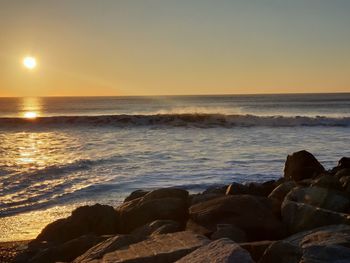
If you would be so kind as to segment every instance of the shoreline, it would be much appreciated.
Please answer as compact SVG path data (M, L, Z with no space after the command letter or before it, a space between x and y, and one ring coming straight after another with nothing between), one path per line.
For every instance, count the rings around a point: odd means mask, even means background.
M295 251L300 251L300 244L293 243L295 239L328 233L323 240L323 244L341 246L344 255L349 255L346 259L350 260L350 249L339 243L338 233L345 234L350 246L350 158L342 158L334 168L326 170L310 152L300 151L287 156L284 169L284 177L262 183L252 182L244 184L234 182L228 185L210 187L201 193L191 194L182 188L163 188L152 190L137 190L130 193L119 207L97 204L90 206L81 206L74 210L70 216L48 224L34 240L0 242L0 262L53 262L57 261L68 262L99 262L112 257L115 262L144 262L157 262L156 258L166 257L164 262L203 262L194 260L201 254L209 253L207 257L214 256L220 258L221 249L225 248L232 255L239 252L244 262L274 262L287 251L283 244L288 241ZM150 254L147 250L135 255L129 251L146 244L154 251ZM317 255L323 260L322 249L327 249L321 246ZM306 257L309 255L298 252L296 257ZM165 245L154 245L161 243Z

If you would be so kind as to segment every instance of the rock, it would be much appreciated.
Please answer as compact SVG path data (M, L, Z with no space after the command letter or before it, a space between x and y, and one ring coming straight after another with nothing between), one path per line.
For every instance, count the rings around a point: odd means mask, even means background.
M201 193L199 194L195 194L190 196L190 204L191 206L196 204L199 203L214 199L218 197L220 197L224 195L224 194L213 193L209 193L203 194L205 193Z
M344 168L346 169L342 169L338 171L335 175L335 177L339 179L340 181L340 178L345 177L349 177L350 175L350 168Z
M296 183L293 181L287 181L283 183L282 183L271 192L268 197L269 199L273 199L277 200L281 203L282 203L286 195L295 187L296 187Z
M197 224L214 232L217 224L231 224L243 230L247 235L248 240L252 240L253 241L280 238L283 234L283 228L279 219L273 214L271 205L268 198L249 195L234 195L230 196L225 196L194 205L190 207L190 218Z
M228 186L226 190L226 195L237 195L248 194L248 189L245 185L238 183L234 182Z
M245 232L242 230L232 225L228 224L218 224L217 226L217 230L211 235L211 239L214 240L220 239L223 238L228 238L238 243L242 242L246 242L247 238Z
M339 167L341 169L347 168L350 169L350 157L342 157L338 162L338 166L336 167Z
M221 194L221 195L225 194L227 187L227 185L222 185L220 186L214 186L210 187L204 191L203 192L202 194Z
M144 239L134 236L130 235L118 235L108 239L103 242L102 242L91 248L83 254L76 258L73 262L76 263L81 263L94 262L94 260L100 261L99 260L106 254L125 247L138 242L140 242Z
M303 262L306 263L333 263L350 262L350 226L340 225L332 225L296 234L285 239L274 243L267 249L259 262L262 263L278 263L282 262L295 263Z
M104 255L102 259L98 261L94 261L94 263L101 262L107 263L112 262L116 263L120 262L127 263L159 262L166 263L174 262L200 247L209 243L209 240L203 236L195 234L189 231L184 231L175 233L153 236L141 242L136 243L108 253Z
M350 207L350 199L348 194L343 192L331 189L324 188L318 187L308 187L304 188L300 187L296 187L287 195L285 199L299 203L303 203L337 212L347 212Z
M311 186L321 187L329 189L332 189L340 191L344 190L341 183L339 181L335 176L328 175L324 175L320 177L315 179L311 184Z
M184 190L173 188L167 188L151 191L142 197L122 204L117 210L120 216L120 233L129 233L136 228L144 225L156 220L174 220L184 225L188 217L188 192Z
M164 234L169 233L178 232L182 230L180 225L176 222L171 220L157 220L134 230L131 234L137 236L146 237L151 235Z
M52 263L60 261L69 262L73 260L77 257L82 254L90 248L97 244L105 239L105 238L93 235L86 235L69 241L61 245L55 246L38 252L35 256L30 259L26 258L22 261L17 260L17 262L40 263Z
M117 233L118 230L119 218L117 213L112 206L96 204L92 206L83 206L75 209L70 217L64 219L60 219L48 225L43 229L34 242L49 241L59 243L63 243L67 241L89 233L93 233L98 235L111 234Z
M254 261L258 262L264 253L265 251L274 241L256 241L258 242L240 243L239 244L241 247L249 252L251 256Z
M343 189L347 192L349 193L350 191L350 176L344 176L339 179L341 180L339 180L342 185Z
M177 261L177 263L189 263L187 262L196 263L208 263L212 262L229 263L252 263L254 262L248 252L230 239L223 238L218 240L217 240L210 243L197 249L191 253Z
M302 151L296 152L291 155L288 155L285 163L284 174L284 178L291 180L298 181L309 178L313 178L325 172L324 168L312 154L304 150Z
M229 185L226 190L226 195L240 195L245 194L263 196L268 196L276 186L276 182L273 180L262 183L257 183L253 182L244 184L235 183L235 182Z
M282 219L288 229L289 233L293 234L299 232L327 225L338 224L350 224L350 216L346 214L334 212L334 211L324 209L313 206L307 204L291 201L286 198L282 205L281 211L282 215Z
M133 191L130 195L125 198L124 202L128 202L138 198L142 197L148 193L149 193L149 191L141 190L137 190Z
M210 237L215 231L215 230L207 228L207 227L200 225L193 221L194 220L189 219L186 224L186 229L187 231L191 231L197 234L204 235L202 236Z

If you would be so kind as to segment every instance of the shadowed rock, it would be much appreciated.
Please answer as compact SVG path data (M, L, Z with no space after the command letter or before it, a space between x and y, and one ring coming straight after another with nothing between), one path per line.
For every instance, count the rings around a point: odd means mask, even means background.
M130 195L125 198L124 202L128 202L138 198L142 197L148 193L149 193L149 191L141 190L137 190L133 191Z
M350 205L350 199L347 193L336 190L320 187L296 187L288 193L285 199L296 202L310 205L330 210L337 212L348 212Z
M280 238L283 234L283 228L281 222L273 213L270 201L266 198L262 197L247 195L235 195L231 196L226 196L214 199L206 202L200 203L190 207L190 218L197 224L214 232L217 224L231 224L243 230L247 235L248 240L262 240Z
M296 152L291 155L288 155L285 163L284 174L284 178L291 180L298 181L309 178L313 178L325 172L324 168L312 154L304 150Z
M341 263L350 262L350 226L340 225L332 225L296 234L283 240L274 242L265 252L261 259L260 263L279 263L283 262L294 263L305 262L316 263L329 263L334 262Z
M62 243L80 236L91 233L99 235L110 234L117 234L119 218L117 213L112 206L96 204L92 206L83 206L75 209L70 217L64 219L60 219L48 225L43 229L34 242L47 241L58 243Z
M223 238L228 238L233 241L238 243L241 242L246 242L247 239L246 234L244 231L232 225L226 224L218 224L217 226L217 230L212 234L210 238L213 240L215 240Z
M272 191L276 186L276 182L273 180L262 183L258 183L252 182L244 184L235 183L235 182L229 185L226 190L226 195L240 195L245 194L263 196L267 197Z
M336 190L341 191L345 190L344 189L342 186L342 185L339 180L334 176L328 175L324 175L320 177L315 179L311 184L311 186L321 187L324 188Z
M254 261L258 262L264 253L265 251L274 241L255 241L257 242L239 243L239 244L241 247L249 252L251 256Z
M120 229L121 233L129 233L136 228L156 220L173 220L179 222L180 224L184 224L188 217L188 192L182 189L170 188L165 188L152 191L142 197L122 204L117 210L120 216Z
M158 262L167 263L174 262L201 246L206 245L210 241L205 237L189 231L184 231L175 233L153 236L145 240L122 248L106 254L99 260L93 262L102 262L106 263L109 262L119 263L117 262L130 263L145 263Z
M229 263L252 263L254 262L249 254L246 250L242 248L236 243L231 240L226 238L223 238L212 242L197 249L191 253L177 261L177 263L189 263L187 262L196 263L208 263L212 262Z
M289 233L291 234L327 225L338 224L350 224L350 217L348 214L338 213L330 210L322 209L317 207L302 203L291 201L286 199L283 203L281 209L282 217L283 221L288 228Z

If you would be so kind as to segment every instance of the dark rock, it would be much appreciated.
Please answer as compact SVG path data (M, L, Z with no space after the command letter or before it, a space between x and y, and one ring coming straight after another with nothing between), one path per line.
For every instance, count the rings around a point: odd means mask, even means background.
M217 224L231 224L243 230L247 235L248 240L253 241L280 238L283 234L283 228L281 222L273 213L270 201L268 198L249 195L233 195L221 197L191 206L189 210L190 212L190 218L199 225L214 232Z
M342 185L343 189L347 192L349 193L350 191L350 176L344 176L339 179L341 180L339 180Z
M171 233L176 232L183 230L180 225L180 224L174 221L170 220L157 220L134 230L131 234L136 236L145 237L152 235L163 234Z
M338 171L335 175L335 177L339 179L340 181L340 178L345 177L346 177L350 176L350 168L344 168L346 169L342 169Z
M263 196L268 196L272 191L275 188L276 184L274 180L273 180L262 183L258 183L252 182L244 184L235 183L235 182L229 185L226 190L226 195L240 195L245 194Z
M274 199L279 201L281 205L286 195L295 187L296 187L296 183L293 181L287 181L281 184L272 191L268 197L270 199Z
M242 248L236 243L229 239L223 238L212 242L197 249L191 253L177 261L177 263L189 263L187 262L196 263L214 262L227 263L254 263L250 255L246 250Z
M198 194L190 195L190 205L194 205L198 203L204 202L210 200L215 199L215 198L223 196L225 194L212 193L208 193L204 194L204 193L202 194Z
M149 193L149 191L141 190L137 190L133 191L130 195L125 198L124 202L128 202L138 198L142 197L148 193Z
M296 152L291 155L288 155L285 163L284 174L284 178L291 180L298 181L309 178L313 178L325 172L324 168L312 154L304 150L302 151Z
M240 243L239 244L241 247L249 252L254 261L258 262L264 253L265 251L274 241L256 241L258 242Z
M350 169L350 157L343 157L339 160L337 168L338 166L341 169L347 168Z
M221 194L221 195L225 194L227 187L227 185L223 185L221 186L214 186L210 187L204 191L203 192L202 194Z
M176 261L200 247L209 243L209 241L206 237L195 234L189 231L184 231L175 233L161 235L157 235L150 237L144 241L129 245L122 248L106 254L103 257L100 261L93 261L96 262L111 262L136 263L157 262L168 263Z
M116 208L120 215L120 226L121 224L120 233L128 233L139 227L157 220L174 220L184 225L188 217L188 192L184 190L173 188L166 188L152 191L140 198L124 203L120 207Z
M350 226L340 225L332 225L296 234L283 240L275 242L267 249L259 262L262 263L279 263L281 262L296 263L302 262L307 263L313 263L350 262Z
M112 237L98 244L91 248L83 254L82 254L73 261L75 263L80 263L95 262L94 260L98 261L106 254L128 246L135 243L140 242L145 239L142 238L130 235L118 235L113 237Z
M246 235L244 231L232 225L228 224L218 224L217 226L217 230L211 235L211 239L214 240L220 239L223 238L228 238L238 243L247 241L247 239Z
M306 204L325 209L331 210L337 212L347 212L350 207L350 199L347 193L336 190L319 187L308 187L306 188L296 187L287 195L285 199L296 202Z
M342 191L343 189L342 185L339 181L335 176L328 175L324 175L316 179L312 182L311 186L323 187L324 188L337 190Z
M289 233L293 234L299 232L327 225L338 224L350 224L350 216L346 214L334 212L334 211L323 209L317 207L302 203L291 201L287 199L283 202L281 210L283 222L284 222L288 229Z
M202 236L210 237L213 233L216 230L210 229L202 225L197 224L197 223L190 219L189 219L186 224L186 229L187 231L191 231L197 234L204 235Z
M48 248L38 252L35 256L30 259L26 258L21 262L36 263L52 263L60 261L69 262L73 260L77 257L82 254L90 248L97 244L105 239L105 238L93 235L86 235L69 241L63 244ZM20 258L16 261L20 262Z
M60 219L46 226L33 242L48 241L59 243L63 243L67 241L89 233L100 235L117 233L118 230L119 218L117 213L112 206L96 204L92 206L83 206L75 209L70 217L64 219Z

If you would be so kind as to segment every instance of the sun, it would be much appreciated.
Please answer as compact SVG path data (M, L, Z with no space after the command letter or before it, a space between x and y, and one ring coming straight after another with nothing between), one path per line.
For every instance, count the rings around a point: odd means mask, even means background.
M28 56L23 59L23 63L24 67L27 67L25 68L32 70L30 69L34 69L37 65L36 58L31 56Z
M29 119L33 119L37 118L37 113L33 112L25 112L24 114L24 118Z

